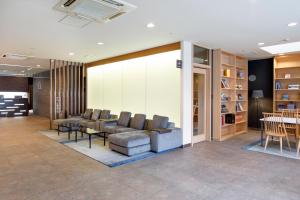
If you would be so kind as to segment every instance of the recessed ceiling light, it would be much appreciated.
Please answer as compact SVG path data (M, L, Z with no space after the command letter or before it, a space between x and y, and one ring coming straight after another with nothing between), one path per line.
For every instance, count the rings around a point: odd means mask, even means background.
M33 69L31 68L26 69L29 71Z
M96 44L100 45L104 45L104 43L103 42L99 42Z
M299 52L300 50L300 42L291 42L293 43L288 43L277 45L262 47L260 48L263 50L275 55L280 54L295 52Z
M257 44L260 46L262 46L266 43L261 42Z
M24 73L26 71L21 71L21 73Z
M155 24L153 23L148 23L147 26L147 28L154 28L155 26Z
M35 66L40 67L39 63L38 65Z
M292 22L288 24L289 27L293 27L297 25L299 23L295 22Z
M71 53L70 51L69 56L74 56L75 55L72 51Z

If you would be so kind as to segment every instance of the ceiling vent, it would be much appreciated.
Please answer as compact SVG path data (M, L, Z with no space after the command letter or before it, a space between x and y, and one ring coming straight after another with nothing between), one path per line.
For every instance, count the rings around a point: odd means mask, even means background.
M120 0L60 0L59 3L54 6L55 10L66 13L70 17L75 17L78 24L78 20L82 20L82 23L86 25L91 22L105 23L111 20L119 17L137 8L135 6ZM60 22L63 22L64 17Z

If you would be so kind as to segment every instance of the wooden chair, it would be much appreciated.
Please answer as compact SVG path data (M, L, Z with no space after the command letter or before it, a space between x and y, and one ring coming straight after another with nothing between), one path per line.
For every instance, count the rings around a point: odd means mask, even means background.
M298 118L299 110L297 109L283 109L282 112L283 117L294 118ZM292 131L293 134L296 134L297 125L295 124L285 124L285 128L288 130Z
M265 150L266 150L270 137L278 137L280 141L280 150L282 154L282 149L283 137L285 137L287 141L289 149L291 150L288 136L286 130L285 125L283 122L283 118L282 120L283 114L281 113L263 113L264 119L264 131L267 137L266 139Z
M296 131L295 135L297 146L297 156L299 156L300 148L300 125L297 125L296 127ZM297 117L297 122L299 122L300 120L300 114L298 114Z

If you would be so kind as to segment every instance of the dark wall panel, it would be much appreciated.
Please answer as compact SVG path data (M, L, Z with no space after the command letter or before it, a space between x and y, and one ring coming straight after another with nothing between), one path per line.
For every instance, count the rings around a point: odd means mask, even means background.
M14 92L28 92L28 78L18 77L11 77L1 76L0 79L0 91L4 91L9 92L9 91Z
M262 112L272 112L273 110L273 58L269 59L257 60L249 61L249 76L251 75L255 75L257 80L253 81L249 81L248 90L249 88L249 103L248 122L248 126L251 127L257 127L257 125L261 126L260 125L257 118L257 113L258 113L259 118L263 117L262 116ZM260 106L259 106L261 109L257 111L257 105L256 101L251 98L252 92L254 90L263 90L264 94L264 98L259 101L260 102Z
M33 81L33 110L34 114L50 118L50 78L34 78Z

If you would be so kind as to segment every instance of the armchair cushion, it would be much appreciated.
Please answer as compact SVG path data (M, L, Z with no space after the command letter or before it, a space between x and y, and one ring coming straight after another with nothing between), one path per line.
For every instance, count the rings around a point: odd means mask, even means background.
M95 109L91 117L91 120L97 121L95 120L99 119L101 111L100 109Z
M123 112L125 111L121 112L117 123L120 127L121 126L128 127L130 121L131 115L131 113L129 112Z
M141 130L144 128L146 117L146 115L142 114L135 114L133 118L131 119L130 124L130 128Z

